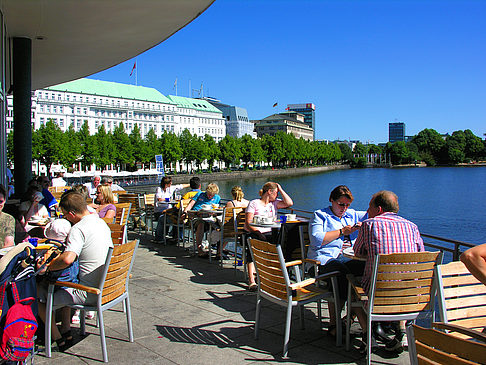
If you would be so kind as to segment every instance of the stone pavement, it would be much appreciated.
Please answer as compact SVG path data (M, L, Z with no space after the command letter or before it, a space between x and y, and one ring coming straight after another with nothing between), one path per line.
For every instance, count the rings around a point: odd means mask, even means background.
M219 364L227 363L258 364L294 363L299 364L364 364L366 359L356 350L345 351L344 347L335 347L335 341L320 330L317 318L316 305L309 305L305 312L305 330L300 329L297 310L293 316L289 354L289 359L281 359L285 316L285 309L263 300L260 336L257 342L253 337L256 295L247 291L242 269L235 272L229 260L222 270L216 263L193 256L187 250L171 245L164 246L151 243L149 235L138 235L132 232L130 238L141 238L130 283L130 293L135 343L129 343L125 317L120 304L119 310L104 312L109 362L113 364ZM94 364L102 362L99 332L92 321L87 321L87 336L83 338L75 327L74 344L64 353L55 352L50 360L41 352L35 356L35 364ZM408 352L398 355L389 355L381 348L371 359L382 364L409 364ZM328 324L327 304L323 303L323 328Z

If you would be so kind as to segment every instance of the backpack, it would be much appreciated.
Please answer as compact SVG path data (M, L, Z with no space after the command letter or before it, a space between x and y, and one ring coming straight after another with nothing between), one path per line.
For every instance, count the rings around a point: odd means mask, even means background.
M33 350L34 344L34 336L37 329L37 322L32 310L31 305L36 300L32 297L28 297L24 299L20 300L16 284L12 281L11 285L14 303L7 311L4 326L0 330L2 337L0 343L0 357L6 360L22 362L28 357L29 353ZM0 312L3 305L5 294L8 282L5 282L0 288Z

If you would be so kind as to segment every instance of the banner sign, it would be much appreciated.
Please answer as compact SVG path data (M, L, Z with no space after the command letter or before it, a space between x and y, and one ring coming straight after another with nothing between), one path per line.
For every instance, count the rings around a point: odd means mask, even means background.
M165 176L163 160L163 156L161 155L155 155L156 165L156 169L158 173L158 182L160 183L161 180L163 176Z

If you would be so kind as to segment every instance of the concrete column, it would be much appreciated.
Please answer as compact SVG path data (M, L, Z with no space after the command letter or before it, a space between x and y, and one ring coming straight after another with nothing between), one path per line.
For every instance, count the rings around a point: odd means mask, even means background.
M31 115L31 74L32 52L32 41L28 38L13 38L13 103L14 125L14 175L16 196L19 197L27 190L28 183L32 177L32 138Z

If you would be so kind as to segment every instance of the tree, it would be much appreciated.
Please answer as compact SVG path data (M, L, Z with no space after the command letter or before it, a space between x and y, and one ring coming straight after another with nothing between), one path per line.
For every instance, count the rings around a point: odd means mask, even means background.
M121 121L116 127L113 132L113 143L116 151L115 156L115 162L120 168L124 164L134 164L132 145L131 147L129 136L125 132L124 126Z
M225 163L228 168L232 164L239 164L242 156L241 148L240 147L239 140L231 136L226 135L223 139L219 141L218 145L221 153L221 158Z
M218 144L215 141L213 137L208 134L204 135L204 140L206 144L207 148L207 156L206 156L209 166L209 168L212 172L212 168L215 161L218 160L220 156L220 152Z
M71 166L80 158L81 154L81 148L78 136L74 128L73 124L70 124L68 131L64 133L64 143L65 147L64 149L64 153L62 157L61 162L64 166Z
M117 153L116 148L113 142L113 137L111 133L107 133L105 129L104 125L100 125L96 134L92 138L97 147L97 152L95 158L95 163L99 168L104 168L108 165L116 163L116 155Z
M272 166L276 166L285 158L282 143L281 145L281 140L269 135L264 135L262 141L262 145L265 155L267 162L271 162Z
M427 165L435 165L440 159L440 154L441 150L445 143L442 137L438 132L433 129L424 129L415 136L412 141L417 147L421 158Z
M94 137L90 135L89 130L88 123L86 120L78 132L78 139L80 144L81 150L81 158L80 160L83 167L85 169L92 165L95 161L98 155L98 150L96 141Z
M364 157L366 156L368 152L366 146L364 146L361 142L357 142L355 146L354 145L353 153L355 157Z
M41 125L39 129L32 134L32 157L45 165L49 169L54 162L60 162L66 152L65 151L64 135L59 126L50 118L45 125Z
M150 129L146 135L145 136L144 142L145 146L145 151L146 155L144 161L149 162L147 163L154 162L155 162L155 155L161 154L161 140L158 139L153 129ZM180 146L177 138L176 136L178 148L180 151ZM177 160L181 159L180 158L179 156Z
M467 158L478 160L482 157L486 156L485 148L482 140L478 137L473 134L471 130L468 129L464 131L465 139L465 149L464 151Z
M194 142L194 137L188 129L184 129L179 138L180 144L182 151L181 157L186 164L187 168L189 168L189 164L191 164L191 170L192 168L192 164L195 159L194 151L193 146ZM163 147L165 151L170 152L168 151L164 141ZM164 132L164 137L166 134Z
M343 143L339 143L338 145L341 151L342 155L342 160L349 163L353 158L353 154L351 149L348 145Z
M145 167L145 163L149 162L152 156L149 157L147 151L147 146L145 142L141 137L140 130L136 123L129 136L130 143L133 151L133 158L134 162L141 162Z
M7 157L9 165L14 163L14 134L13 129L7 136Z
M390 150L390 154L391 160L393 165L409 163L410 159L410 154L405 142L401 141L396 141L398 142L393 143Z

